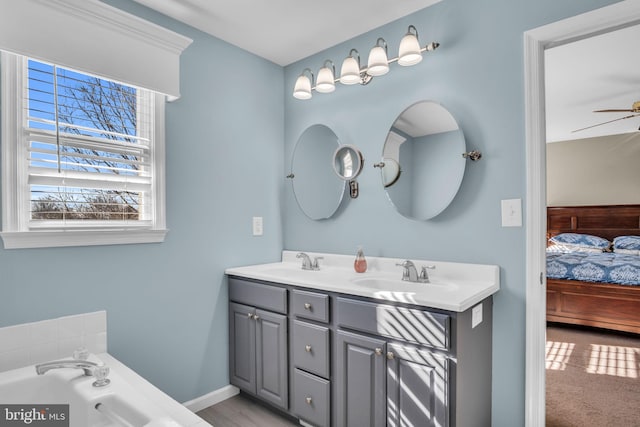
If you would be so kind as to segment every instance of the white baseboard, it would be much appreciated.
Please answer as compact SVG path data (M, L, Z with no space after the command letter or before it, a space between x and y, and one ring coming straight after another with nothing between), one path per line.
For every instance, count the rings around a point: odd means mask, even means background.
M184 406L195 413L210 406L228 399L238 394L240 389L232 385L228 385L226 386L202 396L183 403Z

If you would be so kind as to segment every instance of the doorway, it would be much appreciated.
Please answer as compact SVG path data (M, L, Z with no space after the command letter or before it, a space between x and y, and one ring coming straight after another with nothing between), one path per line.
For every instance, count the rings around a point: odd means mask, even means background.
M544 51L556 46L640 23L640 3L632 0L626 0L619 3L525 32L524 36L525 82L526 175L527 179L526 214L526 367L525 378L525 422L528 427L545 426L545 376L546 312L545 252L546 242L546 140L544 78Z

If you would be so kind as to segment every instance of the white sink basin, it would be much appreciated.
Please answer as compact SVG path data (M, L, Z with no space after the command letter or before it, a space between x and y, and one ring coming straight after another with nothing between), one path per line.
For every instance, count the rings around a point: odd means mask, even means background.
M419 283L381 277L368 277L364 278L355 278L350 281L355 285L377 290L403 292L427 292L431 289L437 288L438 292L447 291L454 292L458 290L458 285L451 283L443 283L439 282L429 283Z

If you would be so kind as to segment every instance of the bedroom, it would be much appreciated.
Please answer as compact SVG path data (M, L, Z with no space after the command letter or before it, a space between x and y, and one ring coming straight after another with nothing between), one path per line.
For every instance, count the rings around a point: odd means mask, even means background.
M636 25L549 49L545 53L546 67L547 175L547 206L554 209L547 209L547 238L554 238L549 249L567 249L552 244L569 243L555 236L560 233L590 233L607 239L601 243L604 250L611 252L610 245L618 235L640 235L637 212L640 201L640 170L637 166L640 155L640 137L637 131L639 119L633 103L640 97L635 71L638 67L637 57L627 54L634 51L634 42L640 34L640 26ZM548 266L548 278L559 279L570 268L553 254L554 263ZM638 333L640 324L632 318L627 326L617 325L616 319L610 319L611 328ZM554 316L563 316L555 294L549 294L550 309ZM574 318L574 323L603 327L607 326L584 316L581 322ZM624 285L634 284L637 278L628 277L608 280ZM588 207L601 206L600 210L577 209L581 206ZM574 207L563 212L559 207ZM595 277L582 280L597 281ZM634 250L635 246L625 248Z
M640 241L640 170L637 166L640 159L640 139L637 115L632 106L639 94L633 78L627 78L638 60L629 54L628 36L636 37L639 29L635 26L550 49L546 52L547 114L547 235L548 241L547 256L547 424L556 426L560 419L576 418L575 414L588 409L598 416L621 416L614 402L601 405L593 401L607 399L602 395L612 393L610 386L623 391L630 377L637 376L637 355L640 344L640 309L639 264L636 247ZM560 407L557 403L559 395L568 390L573 379L570 375L584 378L593 388L597 397L589 403L589 397L575 395L571 402ZM604 348L625 358L627 362L601 363L594 367L594 352ZM595 373L608 375L606 385L599 385L603 375L588 375ZM627 109L631 111L593 112L603 109ZM597 281L614 282L607 284L592 283ZM587 51L604 53L584 55ZM583 339L588 344L578 347ZM584 370L576 374L578 365ZM562 373L566 369L574 373Z

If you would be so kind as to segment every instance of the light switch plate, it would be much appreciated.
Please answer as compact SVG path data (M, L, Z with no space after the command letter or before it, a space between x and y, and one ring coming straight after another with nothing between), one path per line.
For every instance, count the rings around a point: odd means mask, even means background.
M472 328L474 328L480 324L482 322L483 318L483 310L482 303L479 304L472 308Z
M522 204L521 199L509 199L507 200L501 200L501 207L502 227L522 227Z
M252 223L253 229L253 236L262 236L263 234L263 217L253 217Z

